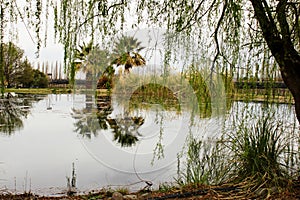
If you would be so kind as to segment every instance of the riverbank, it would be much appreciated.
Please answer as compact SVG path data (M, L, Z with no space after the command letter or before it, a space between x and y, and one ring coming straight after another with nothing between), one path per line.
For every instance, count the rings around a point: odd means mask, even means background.
M66 195L58 196L40 196L32 193L14 194L7 193L5 194L0 194L0 199L25 200L49 200L53 199L74 200L92 200L96 199L111 200L133 200L137 199L142 200L147 199L152 200L175 199L200 199L198 200L207 199L277 199L275 200L286 199L295 200L300 198L300 183L298 180L290 181L290 185L286 188L274 188L276 187L269 188L259 187L253 191L249 191L248 184L247 182L236 184L226 184L218 186L196 185L192 185L163 187L153 191L151 190L142 190L138 192L131 193L126 189L113 190L109 189L101 189L79 194Z

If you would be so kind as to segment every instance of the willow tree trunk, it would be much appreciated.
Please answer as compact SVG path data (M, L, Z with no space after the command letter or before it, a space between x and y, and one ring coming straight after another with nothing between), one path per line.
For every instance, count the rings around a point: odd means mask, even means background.
M299 123L300 123L300 56L295 48L293 43L291 39L292 37L286 14L288 4L287 0L282 0L278 1L276 8L276 15L272 15L272 14L265 0L250 0L254 9L256 19L258 20L260 26L265 40L272 53L276 60L279 65L282 77L286 85L291 92L294 98L296 115ZM273 16L277 17L277 21ZM281 29L278 28L277 23Z
M284 65L281 65L280 68L281 74L284 81L287 86L291 92L294 98L295 104L295 109L297 118L299 123L300 123L300 56L298 55L293 55L295 56L290 56L284 59Z

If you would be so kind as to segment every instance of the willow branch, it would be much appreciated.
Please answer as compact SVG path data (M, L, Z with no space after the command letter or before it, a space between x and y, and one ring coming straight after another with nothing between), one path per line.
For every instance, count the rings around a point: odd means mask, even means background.
M124 4L123 0L121 3L117 3L110 6L109 7L106 11L105 9L105 14L102 12L100 12L88 18L79 25L79 28L85 24L89 21L96 17L98 17L102 15L103 16L107 15L107 14L109 11L111 9L118 6L124 5Z
M285 45L287 45L289 49L290 48L293 46L291 40L291 36L288 23L286 17L286 12L287 0L281 0L278 4L277 6L278 20L280 27L282 35L282 39Z
M267 0L262 0L262 3L264 7L265 11L266 12L269 19L270 23L272 23L272 26L275 26L275 23L271 13L270 7L269 7L267 2L265 1Z
M211 69L212 70L214 69L215 63L216 62L218 58L221 53L219 43L218 36L219 30L220 28L225 15L226 9L227 11L228 4L228 0L225 0L225 1L221 15L218 21L217 26L214 32L214 39L216 44L216 48L217 52L214 58Z

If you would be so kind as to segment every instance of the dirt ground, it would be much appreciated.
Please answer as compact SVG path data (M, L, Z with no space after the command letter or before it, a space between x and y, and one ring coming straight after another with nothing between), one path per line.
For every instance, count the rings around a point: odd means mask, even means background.
M284 190L284 189L277 190L273 188L261 188L251 192L247 191L243 188L239 186L228 185L211 187L207 186L196 186L181 188L173 188L168 190L164 192L160 191L141 191L137 193L128 194L124 194L120 199L130 199L129 197L130 195L133 200L132 196L138 199L150 199L154 200L173 199L190 199L188 200L197 199L201 200L206 199L274 199L278 200L291 199L300 199L300 184L298 181L293 183L292 187L288 189ZM14 194L4 194L0 195L0 199L25 200L48 200L52 199L73 200L84 200L91 199L89 200L100 199L112 199L113 192L103 192L98 192L81 195L64 196L56 197L48 197L25 193L16 195Z

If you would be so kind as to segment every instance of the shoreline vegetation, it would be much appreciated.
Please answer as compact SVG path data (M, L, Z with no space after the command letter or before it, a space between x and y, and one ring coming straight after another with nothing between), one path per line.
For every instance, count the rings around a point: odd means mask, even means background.
M268 101L269 103L290 104L294 104L294 101L292 96L288 90L289 89L281 89L281 94L276 94L278 95L271 96L266 93L268 93L266 89L238 89L238 90L232 93L227 94L231 100L235 101L258 102L260 103ZM96 92L96 94L105 95L110 95L111 93L112 92L108 89L95 89L97 90L90 89L75 89L75 90L68 88L7 88L6 90L5 88L5 93L9 93L30 94L63 94L80 93L84 94L85 93L90 93Z

